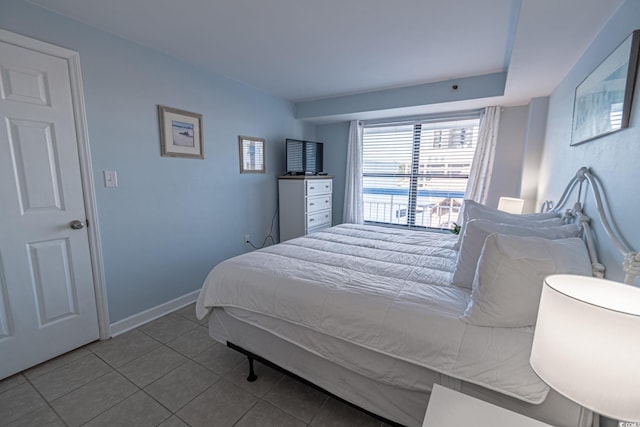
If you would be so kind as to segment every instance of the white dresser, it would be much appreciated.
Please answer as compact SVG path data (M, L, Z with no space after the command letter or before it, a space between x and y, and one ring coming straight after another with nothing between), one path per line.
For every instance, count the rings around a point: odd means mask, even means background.
M280 241L284 241L311 233L332 226L332 176L282 176L279 179L279 207L280 229Z

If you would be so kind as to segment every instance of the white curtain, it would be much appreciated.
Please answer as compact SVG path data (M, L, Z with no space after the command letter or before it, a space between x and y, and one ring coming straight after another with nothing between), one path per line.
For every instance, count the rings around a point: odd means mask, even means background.
M350 124L347 159L346 176L343 218L344 223L351 223L360 224L364 222L363 206L362 161L363 131L362 123L358 121L351 121Z
M465 193L465 198L484 204L486 203L492 174L495 151L500 119L501 107L495 106L485 108L485 109L480 121L478 141Z

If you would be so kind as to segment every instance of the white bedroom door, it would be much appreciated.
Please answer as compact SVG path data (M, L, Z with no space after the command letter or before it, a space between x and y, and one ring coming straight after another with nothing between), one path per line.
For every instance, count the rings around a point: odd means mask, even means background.
M95 340L99 337L97 313L79 159L76 128L68 62L64 59L37 51L0 41L0 379Z

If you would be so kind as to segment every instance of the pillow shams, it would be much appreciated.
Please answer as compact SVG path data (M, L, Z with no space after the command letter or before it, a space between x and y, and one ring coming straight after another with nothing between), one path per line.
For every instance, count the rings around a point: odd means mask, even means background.
M551 226L563 225L564 223L557 213L553 212L529 214L512 214L495 209L470 200L464 200L463 215L463 223L472 219L484 219L499 223L505 223L515 225L529 225L533 223L540 223L540 225Z
M462 236L455 269L452 279L453 284L471 289L477 265L485 240L489 234L497 233L520 236L531 236L549 239L556 239L574 237L578 236L580 230L578 226L574 224L550 227L527 227L504 224L498 224L488 220L474 219L467 223Z
M536 220L541 220L556 219L561 217L561 216L558 212L554 211L547 211L549 212L544 212L524 214L519 214L519 216L525 219Z
M489 220L493 222L520 226L539 227L543 227L560 226L564 225L564 221L559 217L558 213L552 212L536 214L512 214L494 209L473 201L464 199L461 218L462 223L458 241L454 248L458 249L467 224L470 220L477 219Z
M588 253L584 242L579 238L552 240L535 237L526 237L491 234L486 239L478 264L473 284L471 300L462 319L466 322L480 326L501 327L519 327L535 325L543 281L547 275L562 273L590 276L592 271Z

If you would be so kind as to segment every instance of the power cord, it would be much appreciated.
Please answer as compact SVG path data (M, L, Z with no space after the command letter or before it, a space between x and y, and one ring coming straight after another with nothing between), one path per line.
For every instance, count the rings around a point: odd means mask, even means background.
M268 234L263 241L261 246L258 247L253 244L249 239L245 242L250 245L253 249L260 249L264 248L269 240L271 241L271 245L275 245L275 241L272 235L276 216L277 216L279 209L277 206L273 215L270 227Z

